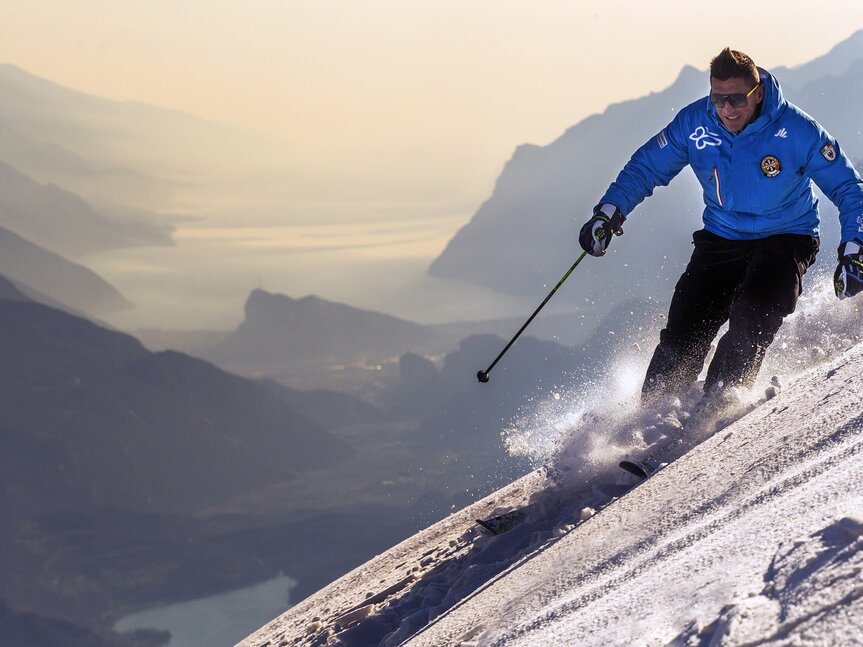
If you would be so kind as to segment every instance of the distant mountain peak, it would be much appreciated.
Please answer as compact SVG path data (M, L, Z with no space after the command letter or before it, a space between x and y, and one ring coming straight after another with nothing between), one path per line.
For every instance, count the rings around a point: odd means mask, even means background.
M313 294L308 295L298 298L279 293L272 293L259 288L252 291L246 301L245 308L246 316L272 318L288 314L293 315L301 313L313 313L325 308L330 312L339 311L350 317L350 313L376 316L397 321L399 320L395 317L370 310L366 310L345 304L327 300ZM410 325L417 325L410 322L403 322Z
M212 359L235 368L247 365L273 364L281 366L288 362L313 358L355 358L366 354L397 357L408 350L424 347L435 339L435 334L424 326L386 314L326 300L316 295L307 295L297 299L281 294L274 294L261 289L254 289L245 302L245 319L212 355Z
M705 74L705 70L699 69L694 66L689 64L685 64L681 69L675 82L678 82L682 79L686 80L694 76L701 76Z
M245 303L245 311L247 318L251 316L277 317L281 314L303 310L326 303L330 303L314 295L308 295L297 299L281 293L272 293L259 288L251 291Z
M298 300L299 303L308 303L312 304L321 303L325 301L319 297L315 295L308 295Z

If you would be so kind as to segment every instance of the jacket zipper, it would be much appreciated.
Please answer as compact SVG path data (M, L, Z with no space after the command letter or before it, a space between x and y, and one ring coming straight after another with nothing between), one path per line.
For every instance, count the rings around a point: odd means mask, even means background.
M720 206L724 206L721 191L721 185L717 167L714 167L713 172L716 188L716 194L718 202Z

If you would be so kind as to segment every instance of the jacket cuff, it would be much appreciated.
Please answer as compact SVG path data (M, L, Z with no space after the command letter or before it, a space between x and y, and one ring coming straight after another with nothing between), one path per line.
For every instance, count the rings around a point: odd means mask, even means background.
M623 216L619 209L616 205L609 203L601 203L594 208L594 215L601 213L610 219L617 213L623 218Z
M843 256L852 255L858 255L863 253L863 242L858 239L854 239L843 243L838 247L838 254L840 261Z

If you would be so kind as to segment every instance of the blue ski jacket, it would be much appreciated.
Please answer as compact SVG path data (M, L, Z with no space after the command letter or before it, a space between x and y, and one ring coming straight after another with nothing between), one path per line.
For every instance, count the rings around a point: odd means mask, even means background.
M723 127L715 108L706 96L683 108L667 127L637 150L601 199L600 204L614 204L626 216L658 186L665 186L688 164L702 186L705 206L703 214L704 229L730 240L755 239L777 234L819 235L818 201L811 186L813 181L839 209L843 242L863 238L863 181L836 141L810 116L784 99L780 86L771 74L759 68L764 91L760 114L739 135L732 134Z

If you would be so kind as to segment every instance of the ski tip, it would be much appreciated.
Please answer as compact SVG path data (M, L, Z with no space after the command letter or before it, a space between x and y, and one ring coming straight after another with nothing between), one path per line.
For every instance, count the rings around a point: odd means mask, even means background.
M475 523L482 527L483 529L487 531L493 535L499 535L498 531L491 525L484 520L480 519L475 519Z
M642 466L632 461L624 460L619 463L619 467L641 479L647 479L649 475Z
M516 509L490 518L482 519L475 519L476 523L489 532L494 535L500 535L510 530L527 520L527 512L523 509Z

